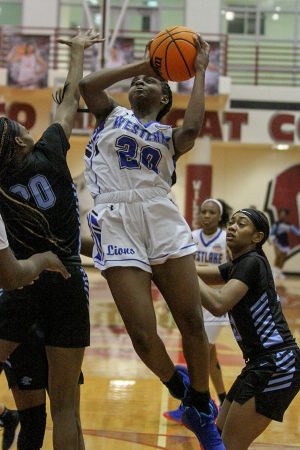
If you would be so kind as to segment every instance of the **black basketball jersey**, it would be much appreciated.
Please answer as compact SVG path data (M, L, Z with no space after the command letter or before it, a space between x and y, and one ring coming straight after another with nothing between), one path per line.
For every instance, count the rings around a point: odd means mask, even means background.
M49 222L51 232L58 240L58 247L28 232L29 225L23 220L14 223L10 220L11 231L8 235L10 245L18 258L26 258L35 253L51 250L61 257L68 257L80 254L80 227L79 210L76 190L66 160L67 151L70 146L63 129L60 124L54 123L46 129L39 141L34 145L34 150L25 157L23 165L9 174L4 181L5 188L13 193L21 196L32 206L42 212ZM4 219L8 211L3 211Z
M245 359L255 357L284 347L296 345L282 311L280 300L275 288L270 266L267 260L254 251L243 255L232 261L219 266L220 274L226 282L232 279L238 279L247 285L249 289L247 293L228 313L230 322L235 338L243 353Z

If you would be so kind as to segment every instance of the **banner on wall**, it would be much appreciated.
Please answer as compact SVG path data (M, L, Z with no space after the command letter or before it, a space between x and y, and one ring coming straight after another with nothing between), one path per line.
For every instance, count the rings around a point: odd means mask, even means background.
M186 168L186 189L185 212L185 217L188 223L192 229L196 229L198 226L197 222L199 207L202 202L207 198L211 197L212 173L212 166L210 165L189 164Z
M238 142L250 144L275 144L279 143L294 144L300 144L300 115L298 111L284 112L276 112L268 110L227 111L219 110L217 105L213 106L212 99L216 100L223 96L208 96L206 103L206 111L200 137L208 136L212 141L231 142ZM34 89L20 89L16 87L5 86L1 87L0 102L0 114L4 113L12 119L19 121L29 130L35 134L37 128L44 130L50 123L53 110L52 92L59 86L63 86L64 78L58 77L54 79L55 84L54 88ZM174 93L172 109L163 122L175 127L181 126L186 109L189 96ZM75 122L74 133L83 135L90 134L94 127L95 121L92 113L78 113ZM113 94L116 101L120 104L130 108L127 92L120 91ZM45 118L46 124L42 124Z
M7 85L28 89L42 88L47 86L49 51L50 42L48 36L15 34L8 37L8 45L9 51L6 57L7 65Z
M300 229L300 206L299 202L300 188L300 164L289 167L277 175L269 182L264 210L268 212L272 224L278 220L279 212L282 209L289 209L289 223ZM297 253L300 252L300 237L292 233L288 234L290 251L287 258L290 258Z

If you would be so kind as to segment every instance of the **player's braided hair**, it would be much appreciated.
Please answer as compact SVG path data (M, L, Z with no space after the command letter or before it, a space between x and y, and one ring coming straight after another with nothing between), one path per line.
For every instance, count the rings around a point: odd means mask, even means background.
M17 126L16 122L14 122L2 116L0 119L0 180L2 175L6 172L11 163L14 158L15 148L14 141L14 137L17 136Z
M59 244L60 240L54 236L50 229L49 223L45 216L37 209L30 205L20 196L10 192L5 188L4 184L6 176L15 168L13 164L15 149L14 138L18 135L19 131L18 123L4 117L0 117L0 207L0 211L3 217L8 234L15 240L21 243L27 248L34 250L32 246L23 240L24 234L24 230L26 230L27 236L31 239L37 238L50 243L61 250L63 250Z

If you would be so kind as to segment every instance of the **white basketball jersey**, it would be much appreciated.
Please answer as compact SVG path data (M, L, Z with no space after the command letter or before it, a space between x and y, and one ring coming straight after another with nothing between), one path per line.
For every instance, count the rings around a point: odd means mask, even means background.
M219 265L224 263L227 261L226 238L226 231L219 228L213 235L205 235L202 229L197 229L192 232L193 238L197 248L195 255L195 261L197 265ZM203 314L205 326L210 344L213 343L217 335L216 332L217 329L211 330L206 327L211 326L220 326L228 324L228 317L225 315L218 317L213 316L209 311L203 308Z
M116 191L134 190L157 187L162 187L169 193L170 187L175 181L175 154L172 137L172 128L154 121L146 124L141 123L131 110L118 106L110 114L94 131L86 148L85 157L85 175L87 186L94 198L99 194Z
M227 261L226 238L226 234L225 230L218 228L216 232L212 235L205 235L202 229L193 230L192 234L197 247L197 250L195 254L195 260L196 264L201 265L219 265L224 263Z

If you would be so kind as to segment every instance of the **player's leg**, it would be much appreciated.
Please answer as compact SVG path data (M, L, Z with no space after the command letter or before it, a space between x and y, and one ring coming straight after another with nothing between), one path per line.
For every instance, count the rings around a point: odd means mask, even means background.
M49 369L48 376L48 383L50 403L51 414L53 422L53 442L54 450L75 450L78 446L78 435L75 406L75 401L77 394L78 384L84 352L84 348L64 348L60 347L46 346Z
M15 439L17 429L19 422L19 418L18 411L8 409L2 402L0 405L0 426L3 430L2 439L2 443L1 448L4 450L10 449Z
M78 435L75 406L79 379L85 347L89 345L90 329L88 303L88 284L86 274L81 266L66 265L71 277L67 280L55 275L47 277L44 287L45 291L50 291L49 297L44 301L43 320L45 331L45 340L48 365L48 389L51 414L53 422L53 443L54 449L75 450L78 445Z
M183 349L190 377L190 385L186 396L183 401L183 407L182 422L195 433L204 450L225 450L215 423L217 409L210 398L209 387L209 346L204 326L198 280L194 260L192 255L177 258L167 260L164 264L152 266L154 282L160 290L168 305L182 336Z
M21 390L17 387L13 387L12 392L17 406L21 426L20 429L17 446L18 450L38 450L42 449L46 425L46 393L45 389L27 390Z
M204 326L200 298L200 293L193 255L188 255L180 258L170 259L163 264L152 266L154 282L160 290L168 305L182 336L182 340L183 350L188 367L191 384L196 391L208 392L209 378L209 349L208 342Z
M78 384L77 393L75 401L75 406L76 418L78 437L78 450L85 450L85 445L83 437L81 422L80 413L80 384Z
M226 398L222 404L222 407L219 411L219 412L216 423L219 431L221 434L223 429L226 421L227 415L231 406L232 402L230 401Z
M38 450L42 448L46 424L46 398L45 390L47 386L47 371L48 373L47 361L44 347L35 327L33 327L30 335L25 342L20 345L4 365L4 369L9 387L12 391L18 410L18 415L20 422L20 431L18 437L18 450Z
M222 405L223 401L224 401L226 396L226 392L222 374L222 370L218 359L216 345L214 342L213 344L209 344L210 350L210 377L211 379L219 399L220 405Z
M174 373L175 369L173 364L167 353L164 345L157 333L157 327L156 318L151 295L151 274L138 268L130 267L117 267L106 269L105 275L115 302L120 313L135 350L141 359L147 366L151 370L163 381L168 381Z
M222 431L222 437L226 450L247 450L252 442L265 430L272 420L256 412L255 402L255 398L253 397L242 405L234 401L231 403Z

